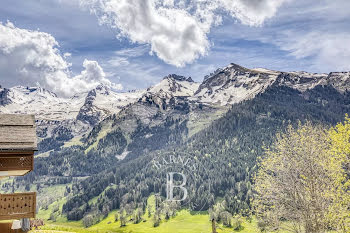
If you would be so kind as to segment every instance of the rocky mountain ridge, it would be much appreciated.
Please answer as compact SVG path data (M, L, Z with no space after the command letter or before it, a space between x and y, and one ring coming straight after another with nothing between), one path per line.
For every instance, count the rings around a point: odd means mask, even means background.
M323 73L293 72L285 72L270 70L262 68L249 69L233 63L224 68L218 70L212 75L205 78L195 93L194 98L203 103L210 104L216 103L221 105L234 104L252 98L256 95L265 91L266 88L272 85L277 85L286 86L303 92L312 89L318 85L330 85L340 92L343 93L350 90L350 72L332 72L328 74Z
M262 92L269 86L273 84L278 85L284 85L301 91L305 91L313 88L318 85L330 85L342 93L350 89L350 72L313 73L303 72L285 72L270 70L262 68L249 69L232 63L224 68L217 69L212 75L207 75L201 83L194 82L191 77L187 77L174 74L167 75L157 84L145 90L118 93L102 85L100 85L88 92L75 94L72 98L64 98L58 97L55 93L40 87L29 87L17 86L10 88L2 88L0 85L0 112L4 113L33 114L37 115L37 119L44 120L61 120L75 119L80 120L90 125L94 125L109 115L118 113L124 107L129 104L151 96L155 96L165 99L170 99L174 97L189 97L190 100L201 103L208 104L230 105L251 98L257 94ZM97 118L95 119L84 119L85 115L90 115L90 118Z
M39 87L26 87L18 86L10 88L0 88L0 113L35 114L37 119L38 135L41 139L47 139L51 142L43 141L47 144L53 143L55 148L62 145L66 141L78 136L89 133L91 129L109 117L108 121L113 121L112 125L120 127L131 134L139 127L157 127L163 124L168 118L181 119L187 126L189 136L204 128L227 111L233 105L252 98L263 92L269 87L274 85L289 87L304 92L319 86L329 85L335 88L338 92L343 93L350 90L350 72L332 72L328 74L321 74L302 72L282 72L261 68L249 69L232 63L226 67L218 69L213 73L205 77L202 83L194 82L192 78L173 74L166 76L157 84L145 90L119 93L101 85L85 93L78 93L70 98L61 98L54 93ZM55 141L60 141L59 145Z

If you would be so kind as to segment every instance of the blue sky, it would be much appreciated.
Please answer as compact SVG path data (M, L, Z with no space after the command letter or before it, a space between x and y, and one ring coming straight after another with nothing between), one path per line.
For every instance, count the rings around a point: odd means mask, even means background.
M164 14L171 18L173 13L181 15L185 10L189 16L183 21L175 20L175 24L164 25L155 17L141 26L129 25L130 22L120 18L120 11L115 4L120 0L102 0L106 5L100 5L95 0L88 0L84 2L63 0L2 0L0 11L0 20L5 24L8 20L18 29L44 32L51 35L58 42L57 52L67 64L68 79L80 74L79 78L85 77L81 72L88 68L82 66L85 59L97 62L105 74L105 78L114 83L121 84L124 90L147 87L156 83L163 77L170 73L174 73L192 77L195 81L201 81L205 75L232 62L251 68L260 67L285 71L303 70L311 72L350 71L350 2L345 0L329 1L323 0L319 1L309 0L304 1L290 0L260 0L265 4L257 6L259 0L246 0L250 5L242 5L241 0L237 0L234 9L228 5L224 7L219 5L229 1L218 2L214 10L208 10L210 16L218 17L217 21L201 16L190 16L199 13L192 6L166 1L157 4L162 6L155 11L144 6L139 7L136 0L130 1L129 7L136 9L131 9L129 15L136 20L146 20L138 16L144 14ZM38 79L27 76L18 79L15 72L2 71L1 61L8 65L14 63L5 60L9 57L3 50L3 56L0 60L1 84L5 86L39 84L50 87L42 70L34 69L44 78ZM185 25L193 26L193 21L199 31L187 38L186 30L171 31L175 27ZM177 33L184 33L172 45L168 37ZM167 33L152 29L156 26L164 29ZM193 40L190 45L185 44L188 40ZM9 69L19 70L15 65ZM64 57L65 52L72 55ZM107 3L112 7L106 8Z

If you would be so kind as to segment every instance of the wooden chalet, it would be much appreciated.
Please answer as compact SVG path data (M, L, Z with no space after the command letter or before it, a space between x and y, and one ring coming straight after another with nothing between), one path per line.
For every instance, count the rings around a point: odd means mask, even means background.
M4 114L0 114L0 180L6 177L13 176L22 176L33 170L34 164L34 153L37 149L35 122L34 115L24 115ZM35 218L36 206L36 195L35 191L30 193L22 193L0 194L0 220L12 220L24 218ZM0 223L0 231L4 232Z

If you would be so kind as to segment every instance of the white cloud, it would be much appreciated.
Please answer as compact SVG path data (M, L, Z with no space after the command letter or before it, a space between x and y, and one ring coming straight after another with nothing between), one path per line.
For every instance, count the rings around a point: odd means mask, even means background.
M328 70L335 71L340 70L345 71L350 70L350 46L349 48L350 40L350 34L347 32L330 33L319 31L312 31L308 33L302 34L295 31L284 31L276 43L281 49L289 52L293 56L299 59L311 57L314 67L310 67L311 69L323 71Z
M171 0L162 1L158 0L81 0L81 5L88 8L98 16L100 23L109 25L119 30L119 36L127 37L133 42L143 44L149 44L151 48L151 52L167 63L180 67L192 62L198 58L206 55L210 47L210 43L207 37L212 27L221 23L223 12L237 19L243 24L251 26L260 26L265 20L274 16L277 10L285 0L203 0L184 1L182 0L177 1Z
M39 84L43 87L53 91L64 96L70 96L77 92L81 92L89 90L101 83L109 86L113 88L120 88L121 86L110 82L101 68L96 61L91 61L85 60L83 64L84 69L81 74L74 77L70 77L69 70L70 64L65 60L66 54L62 57L58 48L58 44L54 37L47 33L22 29L15 27L10 21L5 24L0 23L0 75L2 80L11 85L15 85L18 83L29 86Z
M274 16L281 5L287 1L283 0L219 0L219 4L221 4L223 8L229 12L231 16L235 17L239 20L244 24L251 26L258 26L262 25L265 20L270 18Z
M143 55L149 50L148 46L141 45L143 46L139 46L132 48L127 48L115 51L114 53L118 56L129 57L138 57Z
M72 54L67 52L65 53L64 53L63 57L66 58L71 57Z
M267 68L271 67L282 70L304 70L312 72L319 72L346 71L350 70L350 30L349 26L350 18L350 1L346 0L333 1L331 0L322 0L320 3L313 0L307 0L303 1L294 1L282 8L279 13L270 24L260 28L244 27L237 25L233 26L229 24L224 25L215 31L214 37L218 40L222 39L227 41L227 38L238 41L244 40L249 44L244 46L237 45L239 49L244 52L239 55L231 54L230 59L234 59L238 62L244 64L244 57L252 55L252 61L247 63L254 67L258 65ZM273 64L269 63L271 59L277 61ZM230 45L226 47L232 47L232 43ZM257 52L262 54L256 55ZM212 52L211 56L215 56ZM221 43L219 42L216 47Z
M127 58L121 57L114 57L108 61L109 64L114 67L123 66L129 65L129 62Z
M84 70L78 75L75 76L64 81L67 81L61 84L63 84L61 88L63 89L63 88L67 90L67 93L73 93L82 92L88 90L90 90L100 84L103 84L110 87L114 89L122 89L122 85L113 83L111 81L106 78L106 74L98 63L97 61L92 61L85 59L83 63Z
M346 71L350 70L350 32L349 27L350 13L349 9L350 5L350 1L344 0L340 0L336 2L331 0L324 0L319 4L312 0L299 1L301 2L296 1L285 10L276 20L276 24L264 29L263 33L246 35L246 39L253 38L258 39L264 43L276 45L280 50L288 52L290 63L297 60L300 64L293 67L305 67L304 69L308 71L317 72Z
M125 48L114 52L115 56L114 56L108 60L108 64L114 67L126 66L130 64L129 58L133 58L142 56L143 55L148 51L148 47L143 45L142 46L138 46L131 48Z

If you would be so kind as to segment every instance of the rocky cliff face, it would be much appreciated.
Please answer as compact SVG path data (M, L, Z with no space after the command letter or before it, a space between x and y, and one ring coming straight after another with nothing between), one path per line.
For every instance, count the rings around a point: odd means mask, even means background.
M12 103L11 99L9 98L9 94L10 90L6 88L1 88L0 86L0 104L1 106L5 106Z
M83 105L80 109L76 119L89 125L93 126L105 118L109 115L110 115L113 110L112 109L104 108L99 106L100 104L98 100L99 95L103 96L104 99L109 99L107 98L111 96L111 94L110 90L106 87L102 86L98 86L98 87L88 92Z

